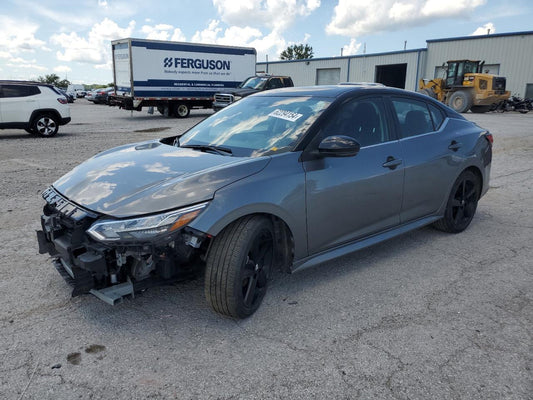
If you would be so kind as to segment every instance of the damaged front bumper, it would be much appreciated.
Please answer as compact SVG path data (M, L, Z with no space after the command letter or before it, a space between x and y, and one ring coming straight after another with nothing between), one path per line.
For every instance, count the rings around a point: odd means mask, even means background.
M41 219L42 230L36 231L39 245L39 253L52 255L52 263L64 279L73 287L72 296L91 293L110 304L116 304L125 296L130 296L149 287L171 282L193 276L201 263L205 249L207 235L185 228L153 240L134 243L102 243L93 239L87 232L92 224L104 217L71 202L51 187L42 193L46 202Z

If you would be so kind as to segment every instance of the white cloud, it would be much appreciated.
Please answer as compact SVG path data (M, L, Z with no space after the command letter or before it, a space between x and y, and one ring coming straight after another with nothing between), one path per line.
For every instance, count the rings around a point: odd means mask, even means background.
M487 35L490 31L490 34L492 34L496 33L496 29L493 23L491 22L489 22L482 26L477 28L471 35L473 36L476 35Z
M229 25L239 26L241 27L249 25L251 20L255 24L262 25L274 30L283 30L293 24L297 17L308 15L320 6L320 0L252 0L246 1L224 0L213 0L213 4L216 8L223 21Z
M334 14L332 19L325 29L328 34L335 34L353 37L373 33L389 31L396 31L400 29L429 24L436 19L453 17L458 18L468 18L473 10L486 3L486 0L399 0L363 1L339 0L334 9Z
M243 27L232 26L228 28L224 29L220 27L220 21L216 20L211 20L207 28L201 31L197 31L192 38L192 42L196 42L236 46L253 47L257 50L258 56L258 60L263 60L266 54L276 53L275 57L269 60L277 59L277 56L287 45L285 40L279 32L275 30L265 35L258 29L247 26Z
M7 61L5 65L12 68L19 69L30 69L38 71L45 71L46 69L45 67L38 65L36 59L28 60L18 57L15 58L12 58Z
M179 28L175 28L172 36L170 40L173 41L182 41L182 42L186 41L186 38L182 31Z
M62 65L54 67L54 72L60 73L64 73L72 71L72 70L69 66Z
M45 42L35 37L35 34L39 27L37 24L21 20L17 20L4 16L0 16L0 52L7 52L11 54L17 54L23 52L33 52L37 49L43 46Z
M122 38L130 37L135 26L135 21L131 21L126 28L121 28L117 23L105 17L101 22L94 25L86 37L80 37L77 33L73 32L68 34L64 33L52 35L50 39L51 43L61 46L64 51L58 51L56 55L58 60L68 62L75 61L92 64L103 65L107 69L111 67L111 45L109 41Z
M357 43L356 39L352 37L349 44L343 46L343 50L342 52L343 56L353 55L357 53L357 52L361 46L361 43Z
M146 39L159 40L183 41L187 40L180 28L174 28L174 26L167 24L158 24L154 26L144 25L141 29L142 34L144 32Z

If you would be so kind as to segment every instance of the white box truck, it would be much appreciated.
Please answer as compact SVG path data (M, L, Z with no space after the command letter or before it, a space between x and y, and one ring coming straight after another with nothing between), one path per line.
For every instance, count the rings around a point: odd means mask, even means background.
M183 118L188 116L191 108L211 108L215 93L228 88L234 88L251 75L255 75L256 53L255 48L213 45L127 38L112 41L113 69L115 92L109 102L128 110L140 110L144 107L155 107L162 115Z

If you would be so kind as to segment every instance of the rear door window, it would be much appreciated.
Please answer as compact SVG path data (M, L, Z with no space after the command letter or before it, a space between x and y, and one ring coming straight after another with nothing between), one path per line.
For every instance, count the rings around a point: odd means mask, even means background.
M37 86L27 85L15 85L4 84L2 87L2 97L6 98L25 97L41 93Z
M393 108L396 114L400 127L401 138L404 138L423 134L431 132L435 130L432 117L426 102L400 97L393 97L392 100Z

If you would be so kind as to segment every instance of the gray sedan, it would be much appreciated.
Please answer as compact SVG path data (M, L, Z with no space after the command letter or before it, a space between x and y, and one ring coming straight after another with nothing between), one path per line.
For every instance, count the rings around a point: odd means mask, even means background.
M372 85L340 85L273 90L245 98L199 123L181 136L123 146L95 155L58 180L42 194L46 202L41 220L43 230L38 232L40 252L52 254L55 267L74 288L73 295L91 293L111 304L148 287L205 271L205 296L214 311L239 319L255 313L265 295L273 267L289 272L313 266L429 224L452 234L466 230L475 213L479 198L488 190L492 151L492 135L444 105L416 93Z

